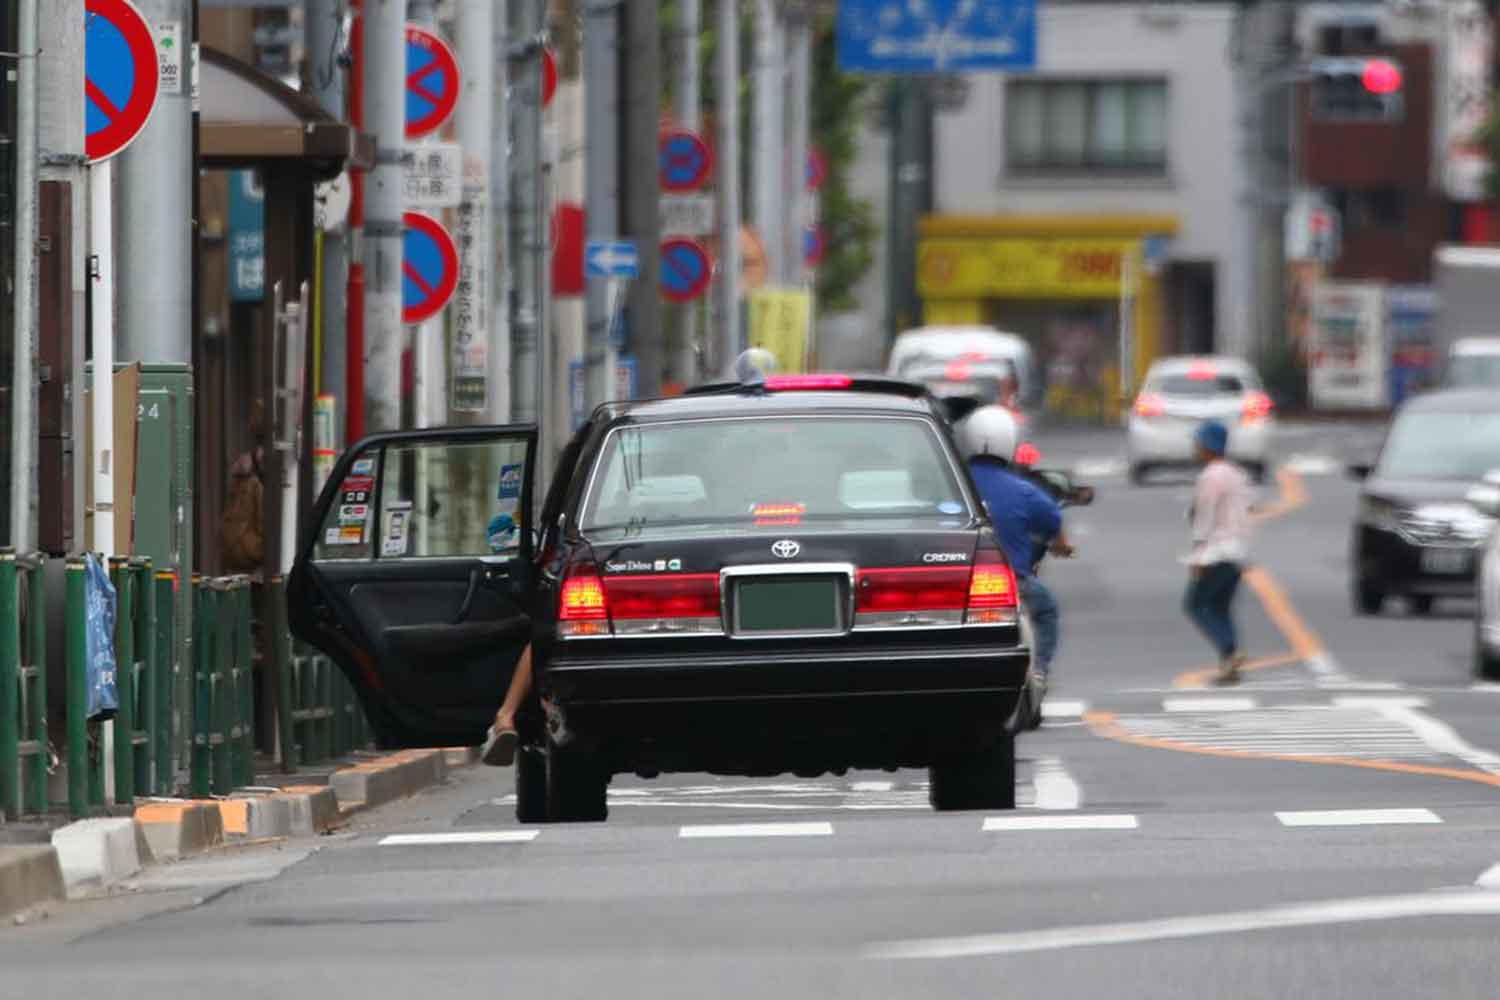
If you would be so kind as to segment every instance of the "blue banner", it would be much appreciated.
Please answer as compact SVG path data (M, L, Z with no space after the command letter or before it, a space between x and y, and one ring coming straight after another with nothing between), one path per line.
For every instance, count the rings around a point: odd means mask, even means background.
M1036 66L1036 0L926 0L920 3L904 3L893 0L839 0L837 20L837 53L839 68L850 72L923 74L1031 70Z
M229 294L232 302L261 302L264 298L264 191L253 169L230 171L228 220Z
M114 642L116 615L116 592L102 563L91 553L86 558L85 582L87 718L91 720L105 720L113 718L118 709L118 699Z

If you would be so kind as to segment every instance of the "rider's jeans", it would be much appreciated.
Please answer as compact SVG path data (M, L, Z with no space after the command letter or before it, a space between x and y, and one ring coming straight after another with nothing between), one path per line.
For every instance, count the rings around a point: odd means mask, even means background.
M1018 587L1027 612L1032 622L1036 645L1035 662L1037 669L1044 677L1048 674L1058 646L1060 609L1052 593L1034 574L1018 578Z

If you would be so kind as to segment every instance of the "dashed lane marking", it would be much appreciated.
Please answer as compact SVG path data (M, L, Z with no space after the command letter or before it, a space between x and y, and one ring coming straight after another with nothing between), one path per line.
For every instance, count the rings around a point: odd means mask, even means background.
M1276 817L1284 827L1341 827L1356 826L1442 824L1442 819L1432 811L1424 808L1389 808L1385 809L1355 809L1276 812Z
M1033 805L1038 809L1050 811L1078 810L1082 802L1081 789L1058 757L1045 757L1037 760L1034 766L1033 786L1035 794Z
M1488 889L1500 889L1500 864L1496 864L1482 873L1475 883L1478 887Z
M481 831L450 833L392 835L379 840L379 846L422 846L526 843L537 839L540 830L505 830L501 831Z
M1291 454L1282 466L1303 476L1325 477L1338 474L1342 469L1341 463L1333 457L1319 454L1300 454Z
M803 822L799 823L770 823L682 826L679 831L680 839L714 839L784 837L832 836L834 832L833 824L826 822Z
M1120 458L1097 458L1081 460L1074 465L1075 476L1080 479L1104 479L1122 477L1128 470L1128 462Z
M1088 708L1088 703L1082 700L1070 699L1046 699L1043 704L1043 718L1049 720L1076 719L1081 718Z
M982 832L1078 831L1138 830L1139 824L1137 816L1125 814L1102 814L1096 815L1017 816L989 817L983 821Z
M1254 710L1257 706L1256 698L1250 697L1168 697L1163 700L1163 709L1168 712L1221 712Z

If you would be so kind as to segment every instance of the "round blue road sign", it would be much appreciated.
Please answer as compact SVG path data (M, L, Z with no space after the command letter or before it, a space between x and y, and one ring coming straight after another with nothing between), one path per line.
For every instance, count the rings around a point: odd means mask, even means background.
M671 128L661 131L659 146L659 172L661 190L671 193L683 193L698 190L705 184L714 167L712 153L704 140L694 132L686 129Z
M421 213L405 212L404 219L402 274L402 316L404 324L419 324L440 312L448 303L457 287L459 268L457 248L451 236L437 220Z
M661 245L661 290L664 297L673 302L689 302L699 297L707 290L712 278L712 261L705 247L695 240L675 237L665 240Z
M826 255L826 236L821 226L811 226L804 229L803 241L804 263L807 268L817 268Z
M159 84L159 63L155 40L145 19L128 0L86 0L84 85L85 93L86 155L91 162L101 161L123 150L145 126L155 106Z
M407 25L406 35L405 135L409 140L425 136L441 128L456 108L460 87L460 73L456 57L451 47L440 37L427 29L414 25Z

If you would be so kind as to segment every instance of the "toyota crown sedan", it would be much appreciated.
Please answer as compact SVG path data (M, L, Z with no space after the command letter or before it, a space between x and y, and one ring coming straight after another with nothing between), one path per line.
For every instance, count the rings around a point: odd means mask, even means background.
M602 820L612 775L696 771L745 776L841 774L852 769L928 768L936 809L1015 807L1015 734L1025 703L1030 653L1022 638L1017 587L936 402L918 385L877 377L785 375L703 388L676 399L606 404L570 439L534 518L536 430L532 426L440 428L370 436L342 456L321 497L289 582L289 615L295 635L330 655L353 682L382 747L471 746L481 742L524 647L532 643L536 681L516 761L517 815L522 822Z

